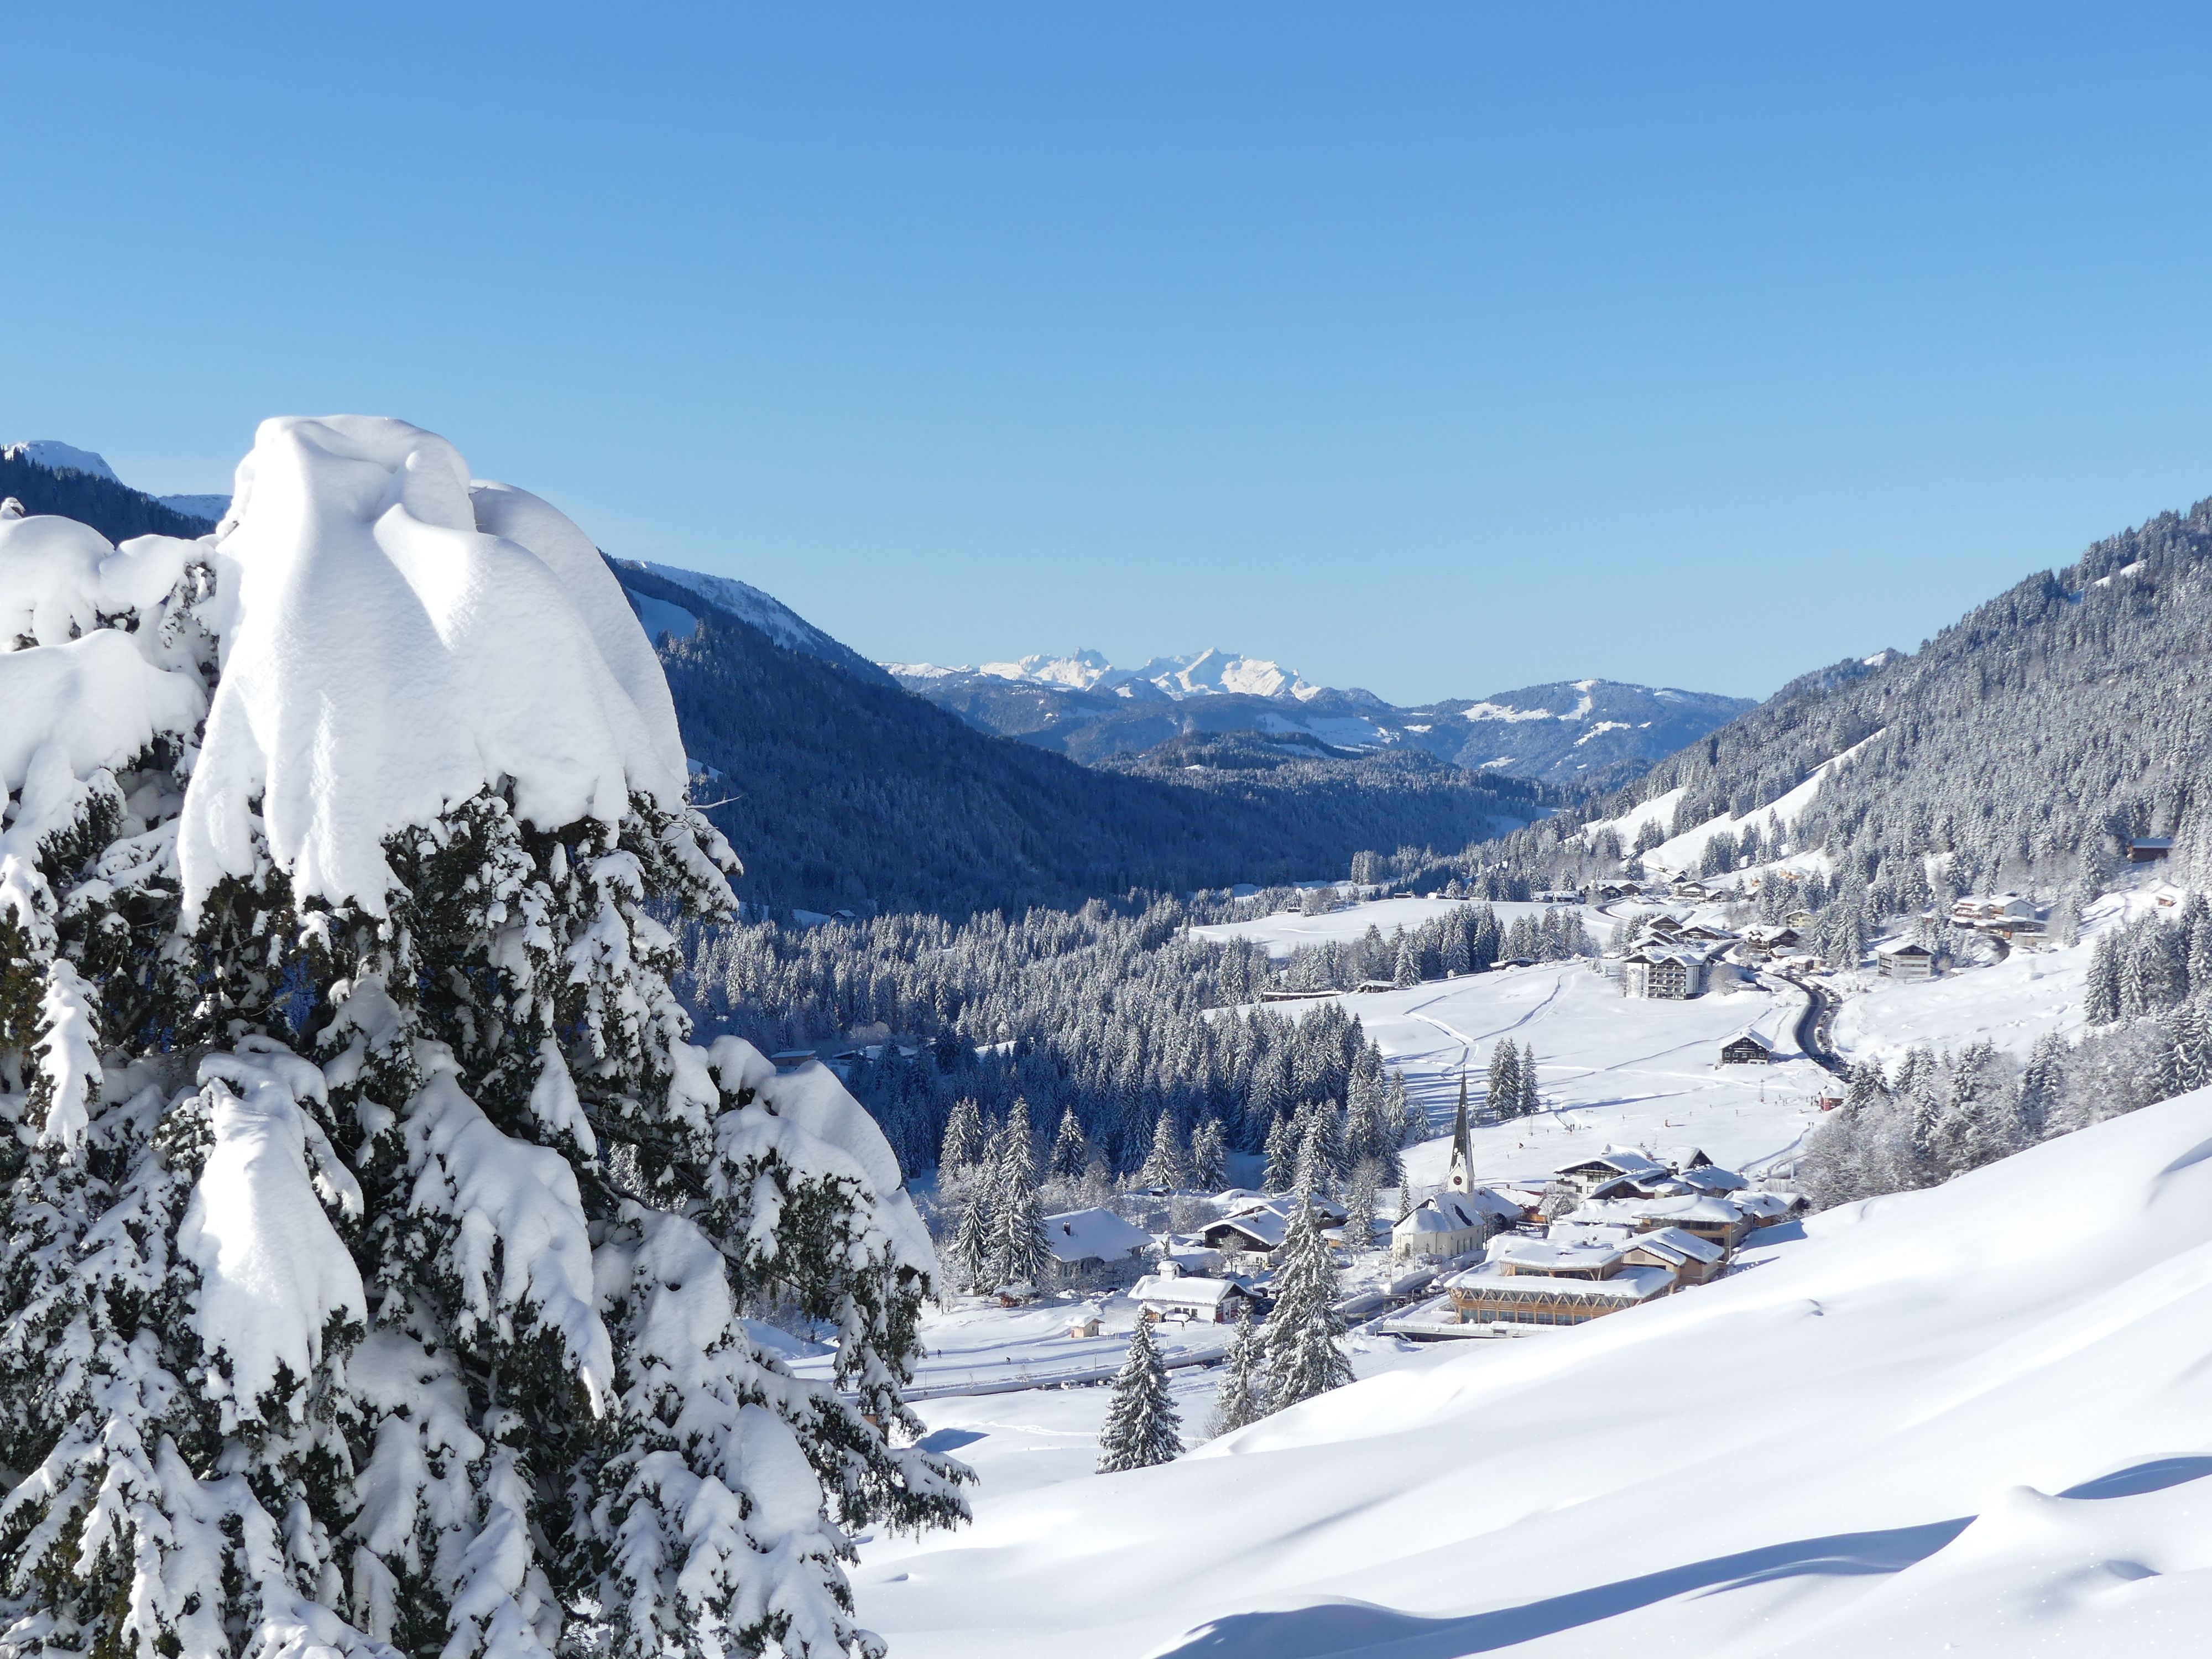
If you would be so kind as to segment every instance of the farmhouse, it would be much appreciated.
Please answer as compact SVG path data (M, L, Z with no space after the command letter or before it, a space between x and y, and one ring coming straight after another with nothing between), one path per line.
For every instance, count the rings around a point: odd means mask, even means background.
M1148 1323L1171 1317L1218 1323L1234 1322L1254 1301L1249 1290L1233 1280L1177 1276L1151 1276L1139 1280L1128 1293Z
M1048 1216L1042 1221L1048 1247L1064 1280L1102 1283L1139 1275L1153 1242L1152 1236L1109 1208L1095 1208Z
M2128 857L2130 862L2142 863L2164 860L2171 855L2173 844L2172 838L2163 836L2134 837L2129 844Z
M1732 1249L1752 1231L1753 1221L1734 1195L1698 1194L1648 1199L1590 1200L1565 1218L1571 1225L1621 1227L1644 1232L1673 1226Z

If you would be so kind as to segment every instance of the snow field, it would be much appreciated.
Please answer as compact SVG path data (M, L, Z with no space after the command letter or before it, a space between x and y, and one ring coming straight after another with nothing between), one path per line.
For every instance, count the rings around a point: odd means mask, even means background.
M1363 938L1371 925L1388 940L1471 902L1407 896L1352 905L1321 915L1281 913L1237 922L1194 927L1188 930L1194 938L1224 942L1234 938L1248 938L1265 945L1273 960L1284 960L1300 949L1327 942L1350 943ZM1503 902L1489 903L1503 927L1524 915L1540 917L1548 907L1540 904ZM1610 935L1613 921L1591 907L1561 907L1568 913L1579 915L1594 938L1602 944Z
M1204 1654L1223 1659L1370 1653L1425 1659L1505 1649L1536 1655L1857 1656L1871 1652L2100 1653L2194 1654L2212 1598L2212 1091L2113 1121L1922 1193L1873 1200L1818 1217L1756 1267L1696 1291L1534 1340L1454 1345L1439 1359L1360 1382L1158 1468L981 1498L975 1526L951 1537L872 1545L856 1579L863 1617L906 1659L1050 1653L1066 1658Z

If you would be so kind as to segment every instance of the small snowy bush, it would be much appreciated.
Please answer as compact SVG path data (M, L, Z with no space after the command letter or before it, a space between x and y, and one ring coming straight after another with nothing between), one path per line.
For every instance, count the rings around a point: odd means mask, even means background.
M730 852L684 799L684 753L653 655L589 539L534 496L471 481L450 445L401 422L340 417L265 422L216 537L107 544L68 520L0 517L0 1110L14 1132L0 1140L0 1459L21 1476L0 1504L0 1649L17 1656L696 1655L879 1651L851 1618L847 1528L953 1520L959 1471L908 1446L918 1425L902 1401L933 1260L881 1135L826 1071L780 1076L743 1042L696 1047L672 991L672 919L724 913ZM748 1311L793 1307L836 1335L835 1385L794 1380L748 1333Z

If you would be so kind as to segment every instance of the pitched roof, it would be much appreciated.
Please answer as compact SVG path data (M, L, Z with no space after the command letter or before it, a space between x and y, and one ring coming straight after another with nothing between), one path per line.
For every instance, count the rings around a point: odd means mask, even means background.
M1246 1287L1232 1280L1182 1276L1167 1277L1152 1276L1139 1279L1128 1293L1133 1301L1163 1305L1215 1309L1230 1295L1250 1295Z
M1043 1226L1048 1249L1058 1261L1072 1265L1088 1259L1116 1260L1150 1248L1152 1236L1109 1209L1094 1208L1044 1217Z

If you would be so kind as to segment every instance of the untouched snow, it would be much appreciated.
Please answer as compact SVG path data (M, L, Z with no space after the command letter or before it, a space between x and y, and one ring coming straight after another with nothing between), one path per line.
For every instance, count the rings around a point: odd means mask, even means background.
M2212 1534L2203 1485L2212 1458L2212 1093L2197 1093L2061 1139L1929 1192L1879 1200L1817 1218L1748 1273L1577 1328L1446 1350L1443 1359L1358 1382L1159 1468L981 1497L974 1527L949 1536L872 1542L857 1579L860 1615L905 1659L1185 1656L1250 1659L1363 1654L1419 1659L1504 1650L1540 1655L1857 1656L1882 1653L2194 1655L2212 1605Z
M380 909L390 878L380 842L503 777L513 779L520 815L540 827L622 817L635 789L675 810L684 804L685 763L665 680L617 582L586 537L536 496L495 484L472 488L460 454L444 440L395 419L335 416L264 421L239 472L234 518L218 544L236 606L223 630L224 666L179 830L179 858L190 908L225 874L251 875L259 856L247 803L261 796L270 852L291 872L295 892Z
M1465 905L1466 901L1407 896L1345 906L1322 916L1287 911L1236 922L1192 927L1193 938L1224 941L1242 936L1264 944L1273 959L1283 960L1302 948L1332 940L1346 944L1363 938L1370 925L1387 940ZM1588 931L1601 945L1610 937L1613 921L1590 906L1559 907L1563 915L1580 915ZM1490 904L1502 926L1509 926L1522 915L1540 916L1547 907L1540 904L1503 902Z
M1881 734L1878 732L1813 769L1802 782L1771 803L1756 808L1740 818L1724 813L1673 836L1644 855L1648 865L1669 870L1695 871L1711 837L1724 830L1735 834L1755 823L1765 836L1790 830L1814 800L1827 777L1847 764ZM1631 847L1646 823L1657 823L1663 830L1671 824L1674 811L1686 792L1679 787L1652 799L1616 818L1593 822L1581 832L1587 837L1610 828L1625 848Z

